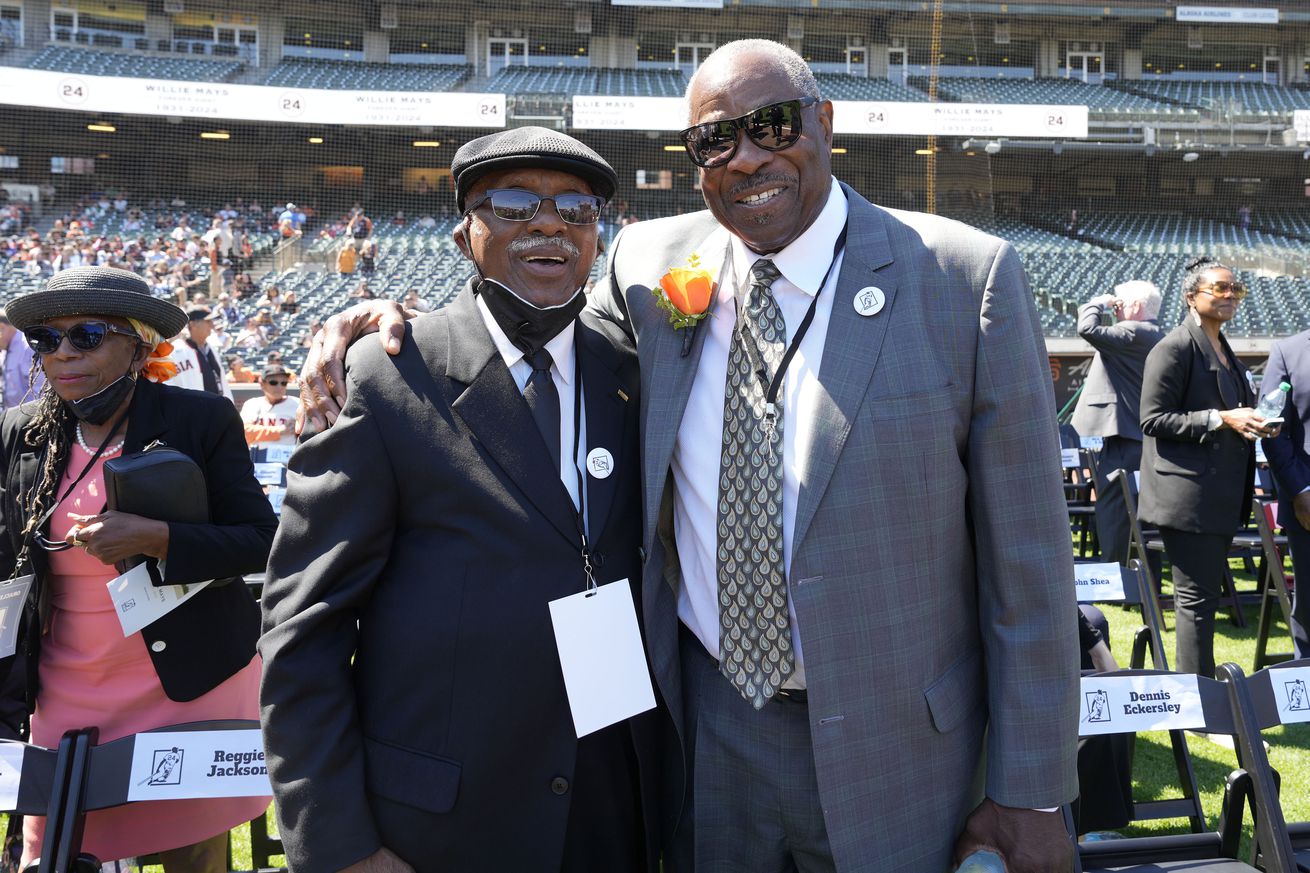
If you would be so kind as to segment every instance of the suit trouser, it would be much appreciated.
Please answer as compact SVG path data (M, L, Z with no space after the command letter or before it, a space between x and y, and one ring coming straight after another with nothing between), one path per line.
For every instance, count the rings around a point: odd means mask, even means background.
M1141 440L1115 436L1104 438L1102 450L1097 457L1094 469L1096 500L1094 516L1102 560L1126 564L1130 557L1131 536L1129 520L1120 484L1107 481L1108 474L1121 468L1131 475L1140 469L1142 446ZM1158 588L1162 570L1162 558L1158 551L1148 550L1146 556L1147 565Z
M1205 534L1160 527L1159 531L1171 563L1175 602L1176 640L1176 671L1213 678L1215 668L1213 646L1216 613L1227 568L1227 557L1234 534Z
M1288 538L1297 583L1293 599L1292 631L1295 658L1310 658L1310 535L1294 517L1292 523L1283 529Z
M1097 458L1094 471L1096 494L1094 516L1102 560L1126 564L1129 556L1130 538L1129 521L1120 484L1108 482L1107 475L1117 469L1123 469L1131 475L1141 467L1142 441L1115 436L1104 437L1102 448Z
M665 869L701 873L833 873L835 869L819 797L807 705L777 697L757 712L720 672L718 664L689 630L680 624L683 693L688 738L689 796L674 845L674 862Z

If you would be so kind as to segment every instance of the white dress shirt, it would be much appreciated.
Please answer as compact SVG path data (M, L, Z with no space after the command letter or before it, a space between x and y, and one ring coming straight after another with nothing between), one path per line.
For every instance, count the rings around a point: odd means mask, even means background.
M560 479L567 489L575 507L580 509L578 489L578 470L585 470L585 459L587 454L585 412L585 402L579 413L580 434L577 443L577 456L570 461L574 446L575 378L579 378L577 373L574 340L576 322L571 322L544 346L552 358L551 377L559 395L560 407L560 457L557 462ZM496 347L521 393L524 390L533 370L521 350L513 344L494 318L481 295L475 297L479 310Z
M725 268L712 315L704 324L708 330L672 455L674 483L674 528L683 580L678 603L679 616L715 659L719 657L719 597L716 561L718 484L725 390L737 299L743 299L749 287L750 269L763 256L750 251L739 238L731 236L731 263ZM819 372L842 255L833 262L833 248L849 214L847 200L834 178L827 203L814 223L790 245L769 257L781 273L771 290L783 315L790 345L815 295L819 295L814 318L787 369L782 389L783 453L783 555L789 585L798 493L806 477L805 462L812 447L814 422L821 391ZM789 595L789 607L796 671L784 688L805 688L801 630ZM832 268L824 288L818 287L831 263Z

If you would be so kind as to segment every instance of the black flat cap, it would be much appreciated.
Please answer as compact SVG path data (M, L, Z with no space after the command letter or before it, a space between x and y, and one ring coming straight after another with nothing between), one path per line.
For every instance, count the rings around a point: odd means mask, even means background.
M165 338L177 335L187 324L187 315L175 304L153 297L145 281L130 271L107 267L90 266L67 269L54 275L44 289L17 297L7 304L6 313L12 325L22 332L51 318L80 315L113 316L136 319L154 328Z
M503 130L468 142L457 151L451 163L458 211L464 213L467 194L476 181L490 172L519 167L554 169L573 174L587 181L597 195L609 201L617 188L617 176L613 168L593 150L574 138L546 128L529 126Z

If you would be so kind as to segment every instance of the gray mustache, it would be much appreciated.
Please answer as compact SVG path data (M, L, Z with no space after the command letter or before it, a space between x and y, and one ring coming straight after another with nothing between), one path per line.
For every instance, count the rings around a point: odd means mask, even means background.
M515 255L546 248L557 248L573 257L577 257L580 253L579 249L569 240L564 237L529 236L516 238L507 245L507 252Z
M793 184L797 181L796 177L788 173L775 171L755 174L735 185L729 190L728 195L733 197L754 187L767 183L775 183Z

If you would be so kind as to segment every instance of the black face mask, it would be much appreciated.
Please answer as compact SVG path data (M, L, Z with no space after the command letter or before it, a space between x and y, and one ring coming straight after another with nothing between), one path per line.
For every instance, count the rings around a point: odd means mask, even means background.
M579 315L586 305L586 297L581 288L564 304L547 308L538 307L521 298L503 284L491 279L483 279L474 286L475 292L481 295L497 323L516 347L528 354L534 353L543 347Z
M74 401L66 401L67 405L76 418L92 425L101 425L107 423L135 387L136 378L130 370L117 380L94 394Z

